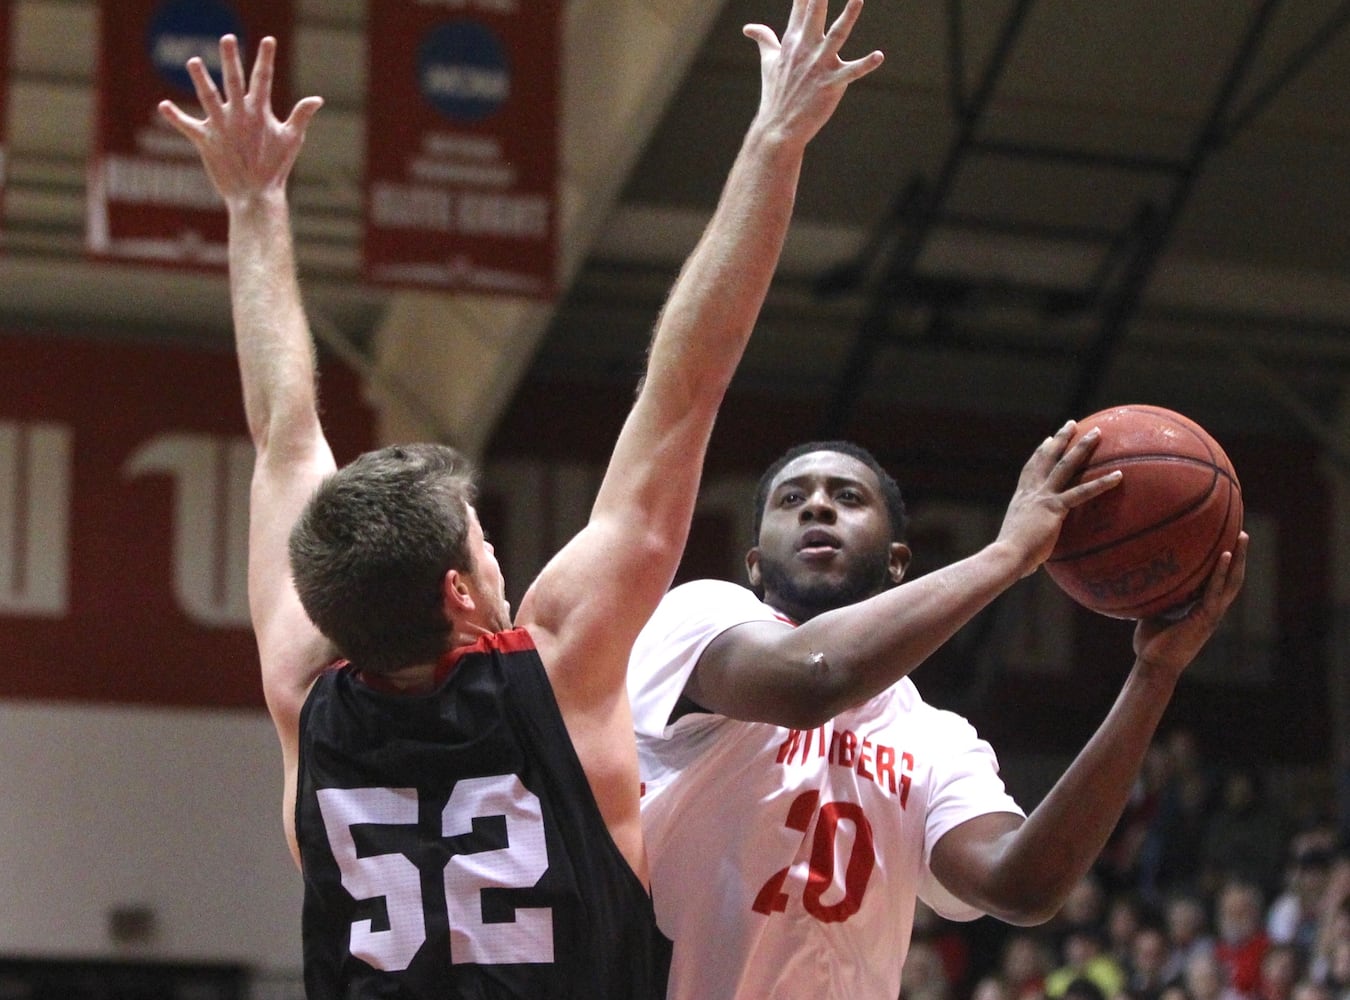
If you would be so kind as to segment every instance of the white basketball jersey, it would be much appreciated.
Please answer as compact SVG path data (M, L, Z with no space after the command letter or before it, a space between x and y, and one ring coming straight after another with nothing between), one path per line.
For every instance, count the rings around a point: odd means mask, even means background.
M944 891L928 869L932 847L946 831L979 814L1022 811L1004 789L992 750L962 717L928 706L907 679L815 730L799 731L705 714L687 715L668 727L671 711L706 644L729 627L749 621L782 619L744 588L720 581L697 581L671 590L635 644L629 679L644 785L642 809L658 923L674 944L669 1000L896 998L917 896L950 919L971 919L981 914Z

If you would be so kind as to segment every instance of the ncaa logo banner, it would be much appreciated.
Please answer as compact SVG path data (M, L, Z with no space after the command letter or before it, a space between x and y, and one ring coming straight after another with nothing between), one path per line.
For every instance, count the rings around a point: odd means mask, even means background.
M366 279L384 284L541 298L552 296L555 286L558 211L557 198L561 0L381 0L370 5L367 35L371 81L368 94L363 264Z
M8 134L2 130L7 122L9 76L9 70L11 62L11 41L12 3L8 0L0 0L0 201L3 201L4 189L8 174Z
M220 86L219 37L230 32L239 38L246 65L250 67L261 37L276 35L282 55L276 68L275 106L283 116L289 105L289 56L294 23L292 0L101 0L99 11L99 55L95 144L89 167L87 245L95 255L211 269L227 265L227 221L224 206L212 188L191 145L162 120L156 110L159 101L169 97L191 112L201 113L185 65L191 56L200 56Z

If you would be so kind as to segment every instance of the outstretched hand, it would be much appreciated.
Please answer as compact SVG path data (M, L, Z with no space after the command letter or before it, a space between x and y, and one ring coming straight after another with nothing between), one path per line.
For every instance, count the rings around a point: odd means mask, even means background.
M828 0L795 0L781 41L771 29L761 24L746 24L744 34L759 45L762 84L759 119L780 131L783 136L807 144L831 116L849 84L876 69L883 62L883 54L878 50L858 59L844 61L838 56L862 10L863 0L850 0L835 22L826 29Z
M1240 532L1234 550L1221 555L1201 596L1180 618L1164 617L1139 620L1136 626L1133 641L1134 651L1138 662L1165 670L1173 680L1186 668L1213 634L1242 587L1245 577L1246 557L1249 539L1246 532Z
M228 206L265 193L282 191L304 140L308 125L323 103L320 97L307 97L298 102L284 122L277 119L271 108L276 42L270 35L261 41L247 88L237 38L228 34L219 41L224 92L223 98L200 57L194 57L185 64L206 117L202 120L187 114L172 101L166 100L158 105L161 115L196 147L211 181Z
M1094 426L1070 445L1076 425L1070 420L1057 432L1043 441L1024 465L1016 490L1008 507L997 540L1011 545L1022 555L1022 576L1030 575L1051 555L1065 518L1069 511L1113 488L1121 482L1122 474L1119 469L1078 484L1074 482L1100 441L1100 431Z

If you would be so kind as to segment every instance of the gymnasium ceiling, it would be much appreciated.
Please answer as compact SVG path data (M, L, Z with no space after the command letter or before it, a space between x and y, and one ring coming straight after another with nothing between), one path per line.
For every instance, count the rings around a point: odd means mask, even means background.
M1343 411L1350 360L1350 10L1348 0L869 0L847 54L883 48L886 65L856 86L808 152L792 237L738 384L818 400L822 434L844 428L860 403L893 402L1024 415L1051 422L1113 402L1149 401L1184 409L1219 430L1291 430L1350 453ZM750 20L782 27L787 0L685 3L689 18L670 0L673 29L688 53L664 67L670 78L643 91L662 96L645 121L601 152L626 168L610 187L593 186L589 227L576 227L560 299L539 314L538 331L505 348L508 388L523 378L632 382L663 295L709 214L758 96L758 60L739 27ZM224 280L84 261L84 172L92 106L93 0L18 0L10 119L10 171L0 272L0 324L41 330L66 328L230 343ZM355 0L301 0L296 89L328 98L297 171L297 235L309 303L335 335L367 355L396 297L356 281L364 75L362 38L365 4ZM578 25L609 7L666 12L665 4L569 2L569 58L594 58ZM588 114L574 93L570 114Z

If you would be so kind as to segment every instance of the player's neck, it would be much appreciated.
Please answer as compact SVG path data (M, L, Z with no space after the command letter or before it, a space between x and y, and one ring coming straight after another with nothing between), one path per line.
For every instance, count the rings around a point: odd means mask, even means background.
M401 693L425 693L433 689L437 682L437 663L418 664L380 675L380 679L383 684Z
M453 621L448 642L448 649L452 650L479 642L483 637L496 634L509 628L509 624L496 628L497 622L476 622L471 619L464 618Z

